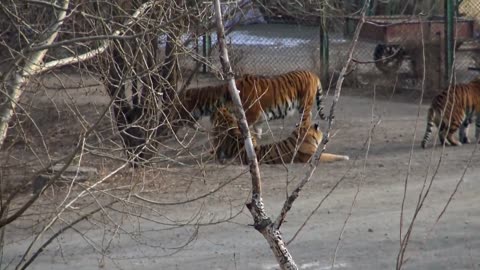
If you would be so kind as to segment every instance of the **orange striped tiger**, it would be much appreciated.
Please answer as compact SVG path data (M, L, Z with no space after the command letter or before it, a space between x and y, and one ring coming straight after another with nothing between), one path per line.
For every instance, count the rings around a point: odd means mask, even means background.
M319 115L321 119L325 119L322 103L323 97L323 92L320 80L314 73L307 71L294 71L272 77L268 77L252 75L245 75L236 80L236 85L240 92L240 96L246 115L247 122L253 127L258 137L261 135L263 122L275 119L282 119L296 110L302 115L302 123L311 123L311 118L312 108L315 98ZM232 107L232 101L229 93L227 83L219 86L211 86L202 88L188 89L182 92L177 98L173 105L166 109L167 118L171 124L174 133L183 126L191 126L199 119L204 116L211 116L218 108L223 106ZM167 128L163 133L168 132Z
M453 146L458 146L464 143L470 143L467 135L468 131L468 127L472 122L475 113L476 116L476 128L475 137L478 142L480 135L480 77L468 83L455 85L450 91L445 90L434 98L428 111L427 118L427 125L425 134L421 144L422 148L425 148L427 143L430 139L434 125L439 128L439 139L442 144L446 142ZM458 129L460 142L453 136Z
M301 126L293 131L291 135L286 139L272 144L259 145L253 140L254 147L259 163L271 164L292 163L304 163L308 162L317 149L323 137L323 133L320 130L317 123L306 126ZM243 164L248 164L247 156L244 147L244 140L239 129L236 118L225 108L221 108L212 116L214 128L213 133L216 157L222 164L225 160L238 157ZM344 160L349 160L348 156L327 153L323 153L319 161L328 162Z

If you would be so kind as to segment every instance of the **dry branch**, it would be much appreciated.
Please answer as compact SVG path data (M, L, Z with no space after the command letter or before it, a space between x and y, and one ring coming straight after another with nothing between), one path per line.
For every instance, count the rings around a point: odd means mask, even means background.
M251 213L254 220L254 226L266 239L270 246L281 269L298 269L284 242L280 230L275 227L273 222L266 214L262 200L261 187L261 180L259 167L245 115L239 95L239 91L236 87L234 74L229 61L228 52L226 47L224 26L223 26L220 2L219 0L214 0L214 4L217 26L217 32L220 55L220 61L222 65L223 71L228 81L229 88L229 92L235 106L235 112L241 132L245 139L245 147L249 164L252 181L252 201L246 205Z
M121 37L125 34L126 30L117 30L112 34L110 39L107 39L101 42L99 47L83 54L53 61L42 64L44 57L56 38L61 27L67 15L67 9L70 1L64 1L62 5L59 5L57 18L55 23L50 30L50 35L46 37L44 41L33 47L46 48L29 53L24 62L24 66L18 71L11 70L5 77L3 84L5 90L1 90L5 100L0 104L0 149L5 139L8 128L8 124L13 116L13 112L19 100L23 93L25 85L29 82L30 77L52 69L88 60L104 52L112 42L112 38L117 37ZM154 1L148 1L139 8L125 24L125 26L129 26L133 24L138 17L154 5ZM122 29L129 29L127 27Z
M80 222L87 219L96 213L100 211L105 209L105 208L110 206L119 201L115 200L105 205L98 207L95 209L87 213L82 215L78 218L59 230L54 234L38 248L36 252L22 265L18 265L17 269L27 269L30 264L35 261L35 260L51 243L54 240L59 236Z
M365 16L370 0L366 0L361 15L361 17L356 27L348 53L348 57L341 71L337 80L334 95L334 97L328 118L328 125L321 144L313 156L310 162L310 169L290 195L285 202L280 213L275 222L276 228L280 228L288 212L291 208L294 202L298 197L300 192L307 183L309 182L319 163L321 155L325 152L326 146L330 138L331 129L333 125L336 105L340 97L343 82L353 58L353 54L355 50L361 29L365 21Z
M0 106L0 148L1 148L6 137L8 126L16 106L20 98L23 93L24 87L28 82L30 76L38 74L42 61L48 50L44 48L44 50L37 51L30 54L25 58L23 67L17 71L12 68L2 83L4 89L1 94L3 95ZM63 9L58 12L56 21L52 26L48 34L40 45L50 45L55 40L67 14L65 13L70 1L66 0L60 5Z
M26 250L22 256L22 258L17 267L17 269L23 264L26 259L30 254L35 244L43 235L46 231L50 229L67 209L71 208L73 204L90 192L90 191L95 189L96 187L112 177L114 175L127 166L128 162L123 164L93 184L87 187L81 192L68 202L61 206L58 211L55 215L41 231L37 234L29 245ZM46 188L44 186L43 190Z

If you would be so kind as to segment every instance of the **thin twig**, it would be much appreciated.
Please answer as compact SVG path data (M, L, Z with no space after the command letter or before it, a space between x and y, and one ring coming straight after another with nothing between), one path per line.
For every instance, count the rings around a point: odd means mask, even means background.
M230 184L244 174L245 173L242 173L235 177L234 177L223 183L216 188L204 194L188 200L176 202L160 202L149 199L141 196L137 194L132 194L132 198L133 197L145 202L156 205L165 206L178 205L190 203L207 197L215 193L220 190L224 187Z
M54 234L38 248L36 252L27 260L23 266L18 269L25 269L41 254L50 243L67 230L71 228L80 222L84 220L98 212L106 207L108 207L119 201L113 201L103 206L99 207L94 210L87 213L81 216L66 226L62 228Z
M328 142L331 136L331 132L333 125L336 106L340 97L343 82L348 69L352 61L354 52L357 44L361 29L365 20L365 14L370 1L368 0L364 4L362 14L363 14L355 30L348 53L348 58L341 71L337 80L334 94L334 98L331 106L328 121L328 125L321 144L313 156L310 163L309 162L310 169L292 192L285 202L280 213L275 222L275 228L280 228L281 225L286 217L286 215L291 208L294 202L298 197L300 192L303 188L310 180L318 166L320 158L325 149Z
M252 193L251 202L246 205L250 212L254 220L254 226L266 239L281 269L298 269L298 268L286 246L279 230L267 215L263 203L262 198L261 181L260 172L250 133L246 119L245 114L236 84L235 85L234 74L229 61L228 53L225 41L225 33L222 20L221 9L219 0L213 0L214 4L217 26L217 34L220 52L220 61L222 65L223 72L228 80L229 92L236 110L235 111L238 121L240 130L245 139L245 148L250 168L250 172L252 179Z

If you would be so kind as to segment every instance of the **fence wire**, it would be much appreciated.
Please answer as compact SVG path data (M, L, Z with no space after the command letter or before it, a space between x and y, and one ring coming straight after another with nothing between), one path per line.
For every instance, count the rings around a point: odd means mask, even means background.
M374 85L390 87L395 83L399 86L414 89L420 89L424 69L426 90L436 90L446 85L448 51L445 44L446 24L445 6L443 1L416 1L412 4L407 1L373 1L369 14L354 55L356 62L355 69L345 81L354 87L370 87ZM307 69L322 75L322 65L328 64L328 74L331 76L337 73L346 59L346 51L351 41L351 37L358 19L357 15L362 1L338 1L335 7L329 6L315 14L325 14L328 36L328 60L321 57L321 34L322 16L317 16L310 10L305 10L304 16L297 8L295 15L267 6L261 6L255 20L256 24L239 25L226 37L230 47L230 57L236 74L246 74L271 75L284 73L292 70ZM454 3L454 53L454 67L456 82L467 82L480 74L480 55L480 0L464 0ZM205 55L211 66L210 71L217 72L220 67L217 50L212 50L210 55ZM213 32L211 38L214 47L216 38ZM202 36L198 44L202 47Z

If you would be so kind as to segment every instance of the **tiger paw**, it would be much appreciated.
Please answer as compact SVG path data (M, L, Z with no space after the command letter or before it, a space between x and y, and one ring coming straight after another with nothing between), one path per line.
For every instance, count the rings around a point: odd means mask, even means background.
M455 146L453 147L460 146L463 144L459 142L450 142L450 146Z

